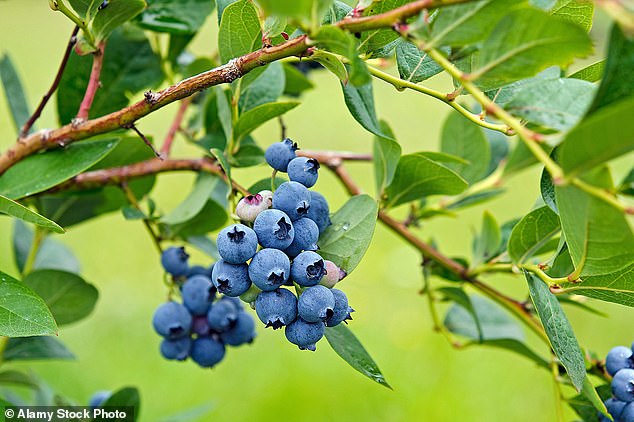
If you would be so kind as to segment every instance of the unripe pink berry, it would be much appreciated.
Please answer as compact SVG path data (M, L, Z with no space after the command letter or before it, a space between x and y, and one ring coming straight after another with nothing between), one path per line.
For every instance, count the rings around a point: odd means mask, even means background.
M253 222L259 214L261 212L271 207L272 203L272 192L266 190L254 195L250 195L241 199L236 207L236 214L242 221L249 222Z
M326 275L321 279L320 284L325 286L329 288L333 288L340 280L347 276L347 272L339 267L332 261L324 260L325 263Z

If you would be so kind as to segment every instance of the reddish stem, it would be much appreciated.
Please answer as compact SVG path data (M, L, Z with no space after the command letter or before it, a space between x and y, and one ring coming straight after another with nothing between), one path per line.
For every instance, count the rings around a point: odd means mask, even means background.
M105 44L103 40L99 45L97 50L93 55L93 62L90 76L87 88L76 117L79 121L84 121L88 119L89 113L98 89L100 86L100 77L103 64Z
M186 111L191 102L193 98L192 96L182 99L179 108L171 125L165 138L162 146L160 151L162 156L166 158L170 156L171 148L176 134L179 130L186 113Z

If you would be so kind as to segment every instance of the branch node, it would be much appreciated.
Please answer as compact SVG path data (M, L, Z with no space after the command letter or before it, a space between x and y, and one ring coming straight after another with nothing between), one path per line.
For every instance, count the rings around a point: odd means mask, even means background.
M85 122L87 121L87 119L79 117L76 117L71 120L71 125L73 129L77 129L80 126Z
M154 93L150 90L149 90L144 93L144 98L146 103L150 105L154 105L157 101L160 96L160 94L158 93Z
M238 64L239 62L237 58L233 58L235 59L230 60L227 64L219 68L220 74L222 78L226 83L230 83L242 76L242 72Z

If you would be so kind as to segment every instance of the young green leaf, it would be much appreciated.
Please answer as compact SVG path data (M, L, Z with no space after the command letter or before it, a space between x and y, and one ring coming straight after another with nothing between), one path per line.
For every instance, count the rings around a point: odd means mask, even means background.
M566 399L566 401L573 410L580 416L582 421L600 421L597 411L606 412L604 401L612 397L612 394L610 384L605 384L597 386L596 389L592 387L595 391L595 393L589 392L595 396L590 400L586 391L586 384L584 384L584 390L578 395ZM590 382L586 377L586 383L591 386ZM598 394L599 400L597 401L597 396Z
M238 119L234 127L234 140L239 141L258 127L268 121L285 113L299 105L299 102L276 102L274 103L268 103L260 105L242 114Z
M285 74L281 62L273 62L266 66L263 72L259 73L255 79L246 84L247 80L242 81L239 100L239 109L243 113L260 105L276 101L284 93L285 81Z
M529 292L533 303L551 344L553 351L566 370L573 384L578 391L582 390L586 377L585 361L580 347L569 322L560 304L554 295L550 291L548 286L541 280L531 273L524 271L529 287Z
M91 25L95 38L95 42L98 43L108 38L111 33L117 28L133 18L144 10L147 4L145 0L109 0L107 7L101 8L96 14L92 21Z
M592 27L594 11L594 2L590 0L557 0L556 5L550 10L551 14L563 20L571 22L576 24L583 28L588 33Z
M331 218L332 223L321 235L319 241L320 253L325 259L330 260L345 270L349 274L358 265L370 244L374 232L378 210L377 202L368 195L360 195L350 198Z
M262 45L262 35L258 13L252 1L248 0L240 0L227 6L223 11L218 34L218 45L221 62L226 63L231 59L254 51Z
M532 211L523 217L517 225L513 228L508 244L508 253L515 265L524 263L538 251L561 230L559 219L556 213L547 206L543 206Z
M54 337L46 336L33 336L35 337L14 338L10 338L2 355L3 360L7 362L12 361L25 361L55 359L70 360L75 359L75 355L62 343Z
M140 26L153 31L184 35L195 34L202 26L207 18L211 13L213 9L213 1L205 0L152 0L140 16L139 21Z
M342 84L345 103L353 117L368 131L378 136L389 137L381 132L375 109L374 96L371 82L367 84L359 87L352 86L351 84Z
M50 236L47 236L42 242L36 255L32 270L41 269L56 269L73 273L80 273L80 264L70 249ZM34 235L31 229L21 221L16 220L14 225L13 242L13 250L16 266L20 272L22 272L30 250Z
M162 217L160 221L171 225L183 223L195 217L203 208L211 196L217 182L218 178L206 173L200 173L198 176L190 193L176 208Z
M57 334L57 326L54 319L42 298L37 295L34 291L24 284L4 273L0 271L0 335L10 337L21 337L43 335Z
M39 389L39 384L37 378L33 375L22 372L15 370L8 370L0 372L0 385L13 385L26 387L35 390Z
M469 313L475 324L477 332L477 336L476 339L480 342L484 341L484 336L480 321L477 314L470 297L465 293L463 289L455 287L441 287L436 290L447 299L453 302L457 305L461 307Z
M594 63L569 75L568 78L571 78L583 80L590 82L595 82L600 81L603 75L605 68L606 60L601 60Z
M9 55L5 54L0 59L0 80L3 86L11 115L16 131L19 131L30 116L29 108L23 86L16 69Z
M138 420L140 412L140 395L138 389L134 387L125 387L115 392L101 405L103 408L114 407L134 407L133 417L129 421L134 421Z
M338 56L332 53L322 50L317 50L311 55L311 59L319 63L333 74L338 77L344 86L347 84L349 78L348 71L346 67Z
M363 33L361 36L361 52L366 53L370 55L374 52L381 49L391 43L398 38L398 34L390 28L381 28ZM387 12L403 5L407 3L407 0L372 0L365 3L370 3L367 7L363 8L363 16L371 16Z
M372 380L386 387L391 389L391 387L387 382L375 362L354 334L343 324L339 324L338 326L326 328L325 336L332 349L344 360L357 371Z
M501 230L493 215L486 210L483 215L482 226L482 230L476 237L474 240L474 257L472 265L474 267L493 258L500 247L501 239Z
M66 231L53 221L46 218L26 207L1 195L0 196L0 212L34 224L57 233L63 233Z
M374 168L375 180L378 197L382 195L384 188L390 184L393 178L401 153L401 146L394 140L394 136L389 125L385 122L381 120L380 124L382 132L389 134L390 138L375 136L373 146Z
M416 83L421 82L439 73L443 70L439 65L424 52L419 49L414 43L407 41L403 39L399 39L395 48L396 60L399 73L401 79ZM443 49L446 54L449 50Z
M32 289L43 299L50 310L58 325L63 325L78 321L88 316L94 308L98 297L98 291L94 286L88 283L79 276L75 274L63 271L55 270L38 270L30 273L24 278L24 283Z
M295 67L288 63L283 63L284 77L285 81L284 94L292 97L296 97L300 95L305 91L314 88L314 84L300 71Z

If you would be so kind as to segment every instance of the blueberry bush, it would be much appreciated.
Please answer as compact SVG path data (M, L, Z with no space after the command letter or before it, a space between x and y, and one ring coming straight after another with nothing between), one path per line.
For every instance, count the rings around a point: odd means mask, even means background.
M604 358L579 343L564 308L598 313L592 305L600 301L634 307L634 119L634 7L626 1L610 0L293 0L48 0L52 19L67 19L70 36L56 67L48 63L53 81L36 108L31 108L25 97L28 74L20 74L8 53L0 56L0 80L10 113L16 141L0 155L0 212L14 219L14 257L19 275L0 270L0 404L73 403L70 399L35 394L32 400L10 392L14 385L40 390L37 374L10 368L12 361L69 358L73 354L55 336L64 326L88 317L98 301L98 289L81 276L77 259L57 238L78 225L111 213L144 226L156 249L156 265L163 266L165 299L147 319L147 329L157 331L156 354L173 361L190 359L203 368L221 366L228 346L258 347L258 338L281 328L289 343L313 352L321 338L351 367L380 385L392 388L356 335L345 284L362 282L353 273L371 243L376 224L382 224L420 255L420 261L391 264L418 267L433 326L454 348L485 346L507 350L553 376L557 420L564 421L570 407L581 421L634 421L634 363L631 347L617 346ZM300 132L319 128L293 128L289 139L284 114L301 106L317 72L327 73L340 84L344 105L372 140L365 153L349 153L344 132L340 150L304 149ZM374 88L378 83L432 98L452 110L443 124L438 150L403 154L394 130L376 115ZM489 204L474 235L471 256L452 256L424 227L430 220L460 218L464 209ZM541 176L531 181L541 192L531 209L511 220L498 222L491 211L501 201L512 201L503 182L529 168L539 168ZM182 204L166 211L152 198L163 173L190 171L197 176ZM112 392L98 391L90 402L91 406L134 405L139 415L140 393L131 386ZM217 24L217 38L206 55L193 55L189 45L208 19ZM351 196L341 208L331 210L328 191L320 190L319 174L333 176ZM350 161L373 168L376 190L366 194L348 171ZM171 119L169 133L158 143L151 128L136 123L152 113ZM500 272L523 286L523 294L507 294L492 283ZM271 120L280 127L279 139L255 139L254 131ZM197 156L174 157L174 141L196 146ZM58 128L37 130L41 113L56 113ZM258 180L240 180L240 170L249 167L260 173ZM208 256L203 265L188 262L192 250ZM589 35L595 18L603 20L604 33ZM539 348L525 341L526 330L540 340ZM174 116L160 109L178 101ZM605 51L596 46L596 35L607 41ZM357 315L376 311L356 307Z

